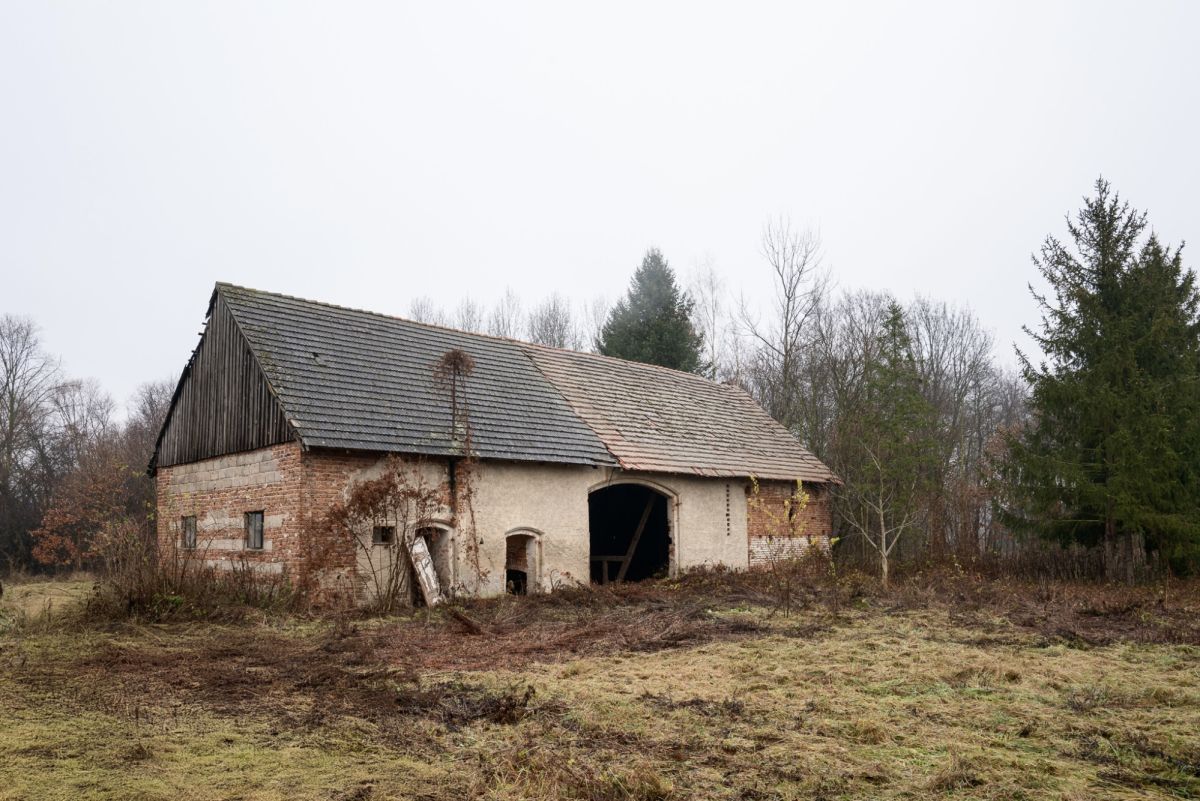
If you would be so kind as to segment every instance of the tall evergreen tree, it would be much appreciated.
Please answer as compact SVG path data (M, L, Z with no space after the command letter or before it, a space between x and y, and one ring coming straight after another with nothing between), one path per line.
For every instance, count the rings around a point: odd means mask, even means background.
M1009 476L1015 507L1004 510L1008 521L1061 541L1104 546L1106 572L1112 578L1133 580L1143 566L1147 548L1161 552L1177 569L1196 564L1200 549L1200 305L1193 271L1184 269L1180 250L1165 248L1153 234L1143 240L1147 217L1126 204L1102 178L1073 221L1068 221L1073 251L1051 235L1034 261L1051 287L1051 295L1034 294L1043 312L1038 331L1026 328L1045 356L1039 365L1020 353L1022 373L1031 390L1032 421L1024 432L1011 442Z
M677 285L674 273L660 251L651 248L646 254L641 265L635 273L626 296L615 305L601 331L596 344L601 354L692 372L703 370L702 357L703 337L692 325L693 302Z
M864 366L864 387L856 409L843 420L838 435L843 441L836 467L845 484L839 495L838 512L848 527L870 544L879 555L883 584L888 582L890 557L904 536L919 526L923 495L930 490L930 478L937 459L934 436L937 420L935 409L924 397L903 310L893 299L888 305L887 316L871 357Z

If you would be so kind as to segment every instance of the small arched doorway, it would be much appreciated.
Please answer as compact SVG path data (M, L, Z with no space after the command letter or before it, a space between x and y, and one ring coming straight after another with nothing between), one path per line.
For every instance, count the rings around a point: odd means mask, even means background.
M591 563L591 582L603 584L618 581L635 581L669 575L672 555L672 537L670 529L669 497L645 484L620 483L602 487L589 493L589 520Z
M444 525L433 523L422 526L415 531L415 536L424 540L431 558L442 596L454 595L455 570L454 539L451 530Z
M539 542L535 533L528 530L511 531L506 537L505 585L507 594L526 595L537 591L539 584Z

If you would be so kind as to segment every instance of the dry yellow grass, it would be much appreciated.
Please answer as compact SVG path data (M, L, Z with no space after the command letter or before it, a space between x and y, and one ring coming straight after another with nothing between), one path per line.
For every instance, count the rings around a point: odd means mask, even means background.
M94 585L94 578L85 574L80 574L66 579L48 580L37 579L4 583L4 595L0 599L0 621L27 621L43 619L70 607L85 597Z
M740 635L658 652L627 652L484 671L390 672L366 656L343 663L345 675L371 683L372 693L340 707L326 704L326 695L354 689L343 682L307 690L328 673L321 656L334 648L328 624L291 622L255 628L206 626L125 628L117 632L11 632L0 637L0 798L283 799L734 799L891 798L1072 799L1192 798L1200 796L1200 650L1194 645L1117 643L1089 648L981 615L967 620L950 609L936 606L891 612L860 608L837 615L817 608L786 618L758 608L720 610L716 617L755 622ZM230 705L188 669L210 670L213 652L237 659L251 634L316 665L282 697L270 687L273 664L253 660L229 674ZM516 714L476 713L494 699L520 698L530 685L534 695Z

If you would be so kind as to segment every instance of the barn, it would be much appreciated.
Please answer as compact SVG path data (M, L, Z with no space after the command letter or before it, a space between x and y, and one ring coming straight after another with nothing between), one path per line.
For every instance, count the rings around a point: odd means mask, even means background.
M565 583L631 581L708 565L743 569L829 543L831 472L741 389L665 368L465 332L222 283L212 292L202 336L180 379L150 465L157 487L159 552L302 578L325 591L369 595L373 552L419 541L420 553L406 552L419 571L426 559L439 592L485 595L548 591ZM385 519L348 535L316 524L326 512L398 460L411 465L441 491L436 507L398 533ZM444 374L448 354L461 361L449 381Z

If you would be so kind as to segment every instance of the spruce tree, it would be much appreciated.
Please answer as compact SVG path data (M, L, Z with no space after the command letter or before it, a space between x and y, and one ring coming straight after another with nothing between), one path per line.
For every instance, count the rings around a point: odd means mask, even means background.
M693 302L677 285L674 273L658 249L650 249L634 275L626 296L612 309L597 339L596 348L602 354L692 372L700 372L703 368L702 359L703 337L692 325Z
M1010 444L1011 460L1007 470L1013 506L1004 510L1009 522L1061 541L1103 546L1107 576L1132 581L1144 566L1147 549L1159 551L1178 570L1195 565L1200 553L1200 308L1193 272L1183 267L1180 249L1165 248L1153 234L1143 240L1147 216L1129 207L1102 179L1068 227L1073 249L1049 236L1034 261L1051 288L1047 296L1033 292L1043 312L1038 331L1026 328L1045 356L1037 365L1020 352L1022 374L1030 387L1031 422Z
M888 307L888 316L875 342L873 353L864 366L862 395L854 410L840 425L839 436L843 441L837 470L844 482L839 508L845 523L875 549L879 555L883 584L887 584L891 556L902 539L919 529L922 497L931 489L930 479L936 458L934 434L937 422L935 410L922 393L921 381L902 307L893 300Z

